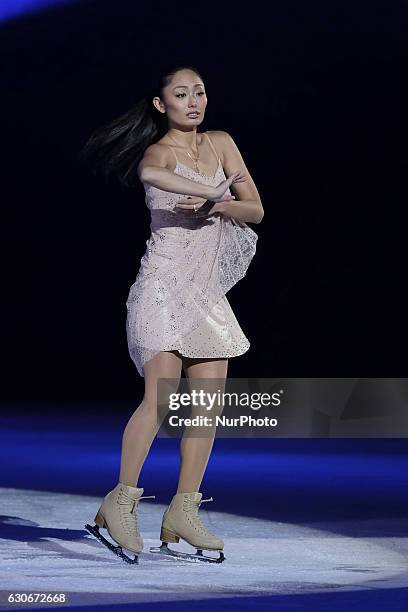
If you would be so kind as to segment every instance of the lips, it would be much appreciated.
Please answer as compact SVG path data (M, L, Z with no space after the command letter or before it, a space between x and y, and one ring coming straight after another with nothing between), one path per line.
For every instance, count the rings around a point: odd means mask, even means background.
M193 111L195 112L191 112L186 115L189 117L195 118L199 116L201 114L197 111Z

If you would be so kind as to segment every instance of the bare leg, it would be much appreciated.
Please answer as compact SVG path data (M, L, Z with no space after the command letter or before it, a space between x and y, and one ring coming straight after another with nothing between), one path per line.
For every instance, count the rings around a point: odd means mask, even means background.
M181 462L179 480L177 493L187 493L198 492L200 487L213 445L216 428L210 429L205 427L205 438L201 429L201 436L191 435L192 428L189 428L190 436L183 435L180 445L180 454ZM214 381L215 385L206 380L202 386L196 383L193 386L190 382L190 389L195 388L205 388L205 391L215 392L219 389L221 393L225 390L225 381L227 375L228 363L228 359L190 359L184 358L184 368L188 378L218 379L222 380ZM217 414L222 413L222 407L219 408ZM194 410L191 415L194 416ZM222 381L224 384L220 386Z
M159 378L172 378L180 380L182 361L181 357L177 351L162 351L144 365L143 369L145 380L145 389L144 398L129 420L124 431L122 441L121 461L119 481L128 486L136 487L142 467L158 429L157 418L157 382Z

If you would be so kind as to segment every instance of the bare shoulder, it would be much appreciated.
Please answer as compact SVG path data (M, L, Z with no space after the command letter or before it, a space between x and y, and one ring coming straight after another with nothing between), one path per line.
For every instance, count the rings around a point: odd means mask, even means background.
M228 132L220 130L211 130L206 132L212 139L219 139L217 140L226 139L230 137L230 136Z
M206 132L210 137L214 144L225 145L231 142L232 138L228 132L219 130L215 130L211 131Z
M210 137L220 156L223 163L224 163L227 157L231 153L231 149L232 150L237 148L235 143L233 139L229 133L225 131L219 130L215 130L206 132Z
M207 132L219 153L221 160L225 169L228 160L233 160L243 162L240 152L233 138L228 132L219 130L212 131Z
M167 145L158 142L150 145L145 149L143 156L138 165L138 172L139 178L142 171L145 166L155 166L174 169L175 165L173 156Z

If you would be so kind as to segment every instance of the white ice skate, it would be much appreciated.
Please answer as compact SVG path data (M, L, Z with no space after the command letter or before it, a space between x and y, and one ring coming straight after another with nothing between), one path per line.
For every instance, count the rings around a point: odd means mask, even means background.
M170 504L163 517L160 538L162 543L160 547L151 547L149 552L167 555L174 558L191 562L203 562L220 563L226 559L223 553L224 544L223 540L211 533L202 523L198 515L199 506L204 502L213 501L212 497L202 501L202 494L198 492L191 493L181 493L174 495ZM176 551L168 547L168 543L175 543L179 542L180 538L196 548L197 552L193 554ZM202 550L219 551L219 557L204 556Z
M95 517L95 524L93 527L86 523L85 528L103 544L110 550L121 558L127 563L134 564L138 563L138 555L136 554L133 560L123 552L122 547L136 553L140 553L143 549L143 540L140 534L137 521L137 514L138 504L141 499L154 498L155 496L142 496L144 489L125 485L119 482L114 489L105 496L104 500ZM117 546L114 545L101 535L99 531L100 528L106 528L112 539L117 542Z

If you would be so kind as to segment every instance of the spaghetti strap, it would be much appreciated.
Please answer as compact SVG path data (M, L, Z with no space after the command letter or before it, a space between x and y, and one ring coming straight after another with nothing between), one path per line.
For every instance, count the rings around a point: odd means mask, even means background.
M213 144L209 136L205 131L204 134L207 138L212 149L216 157L218 162L220 162L221 161Z

